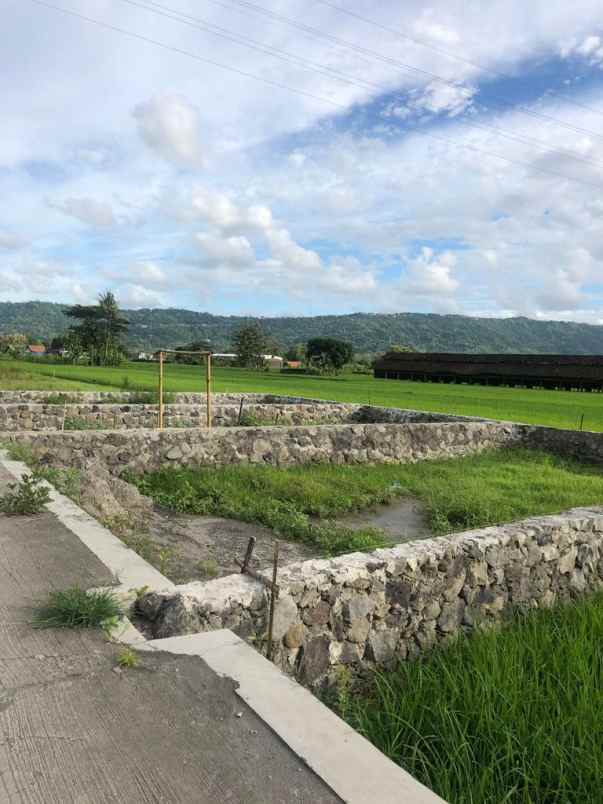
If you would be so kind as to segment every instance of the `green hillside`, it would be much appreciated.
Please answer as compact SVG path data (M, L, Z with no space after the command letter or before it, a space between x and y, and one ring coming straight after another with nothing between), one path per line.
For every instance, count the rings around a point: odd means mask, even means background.
M279 317L262 319L265 330L283 346L293 345L317 336L331 336L350 341L357 352L376 352L385 350L392 344L405 344L422 351L590 354L603 354L603 326L563 322L537 321L526 318L501 319L413 313L386 314L355 313L355 314L312 317ZM233 316L215 316L208 313L177 309L141 309L126 311L130 322L129 345L132 349L153 350L161 347L170 348L195 340L209 339L214 350L223 350L229 347L232 333L249 318ZM0 333L20 332L46 340L63 332L70 323L63 313L63 305L43 302L12 303L0 301Z

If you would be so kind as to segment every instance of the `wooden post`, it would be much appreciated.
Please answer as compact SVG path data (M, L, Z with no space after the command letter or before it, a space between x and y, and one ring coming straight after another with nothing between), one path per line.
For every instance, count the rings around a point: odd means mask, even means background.
M163 400L164 396L163 389L164 384L163 367L164 354L162 350L159 353L159 387L158 391L159 399L159 429L163 429L164 423L164 409Z
M279 543L277 540L274 545L273 569L269 615L268 637L266 657L270 660L272 660L273 650L273 629L275 608L276 600L278 596L277 575L278 570L279 548Z
M211 381L212 377L211 372L211 354L206 354L206 410L207 428L211 428L212 424L212 416L211 393Z

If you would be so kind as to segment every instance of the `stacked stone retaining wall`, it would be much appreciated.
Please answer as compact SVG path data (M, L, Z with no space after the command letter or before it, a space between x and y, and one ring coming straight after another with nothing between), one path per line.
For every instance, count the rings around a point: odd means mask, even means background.
M220 398L212 407L212 425L217 426L233 426L238 424L281 425L357 423L397 423L455 421L477 421L481 420L427 412L307 400L300 402L258 402L253 398L233 403ZM0 431L154 428L158 426L158 404L103 403L99 402L67 402L61 404L25 402L15 403L0 403ZM166 404L164 408L164 427L198 427L206 424L206 407L204 403Z
M455 457L491 448L510 446L521 442L521 429L511 425L492 422L442 422L438 423L374 424L353 424L286 427L228 427L158 430L70 431L60 432L49 431L4 433L2 439L28 445L35 456L44 462L69 466L82 466L92 458L103 463L112 473L119 474L126 469L138 473L159 469L167 465L186 467L205 465L264 464L280 466L316 463L339 464L360 464L410 462L431 458Z
M340 665L358 673L371 666L388 666L396 660L411 657L464 630L499 621L505 612L517 606L545 606L600 588L603 578L603 508L575 509L563 515L527 519L522 522L461 533L448 537L409 543L367 554L356 553L329 560L314 560L283 567L279 574L279 595L274 619L275 662L308 685L318 685L331 677ZM268 593L261 583L239 574L206 583L193 583L164 592L150 592L138 604L157 638L227 628L261 646L267 627Z

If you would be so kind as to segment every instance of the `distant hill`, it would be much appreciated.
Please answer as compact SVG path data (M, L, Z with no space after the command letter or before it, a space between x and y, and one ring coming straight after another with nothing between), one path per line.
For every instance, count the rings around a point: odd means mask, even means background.
M386 350L391 344L404 344L421 351L456 352L594 354L603 355L603 326L551 321L537 321L526 318L503 319L414 313L384 314L354 313L356 314L309 317L278 317L261 319L265 330L283 346L290 346L316 336L331 336L351 342L357 352L377 352ZM252 319L246 317L220 316L180 309L127 310L130 327L127 343L131 349L151 351L161 347L170 348L196 340L209 339L214 350L221 351L229 348L232 333L242 324ZM64 332L70 322L62 313L64 305L36 301L23 303L0 302L0 333L20 332L45 341Z

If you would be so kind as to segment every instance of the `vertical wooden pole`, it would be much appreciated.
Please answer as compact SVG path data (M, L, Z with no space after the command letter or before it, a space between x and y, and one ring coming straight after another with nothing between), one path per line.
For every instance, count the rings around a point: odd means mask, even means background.
M206 410L207 428L211 428L212 424L212 415L211 392L211 383L212 377L211 368L212 370L211 361L211 354L206 355Z
M164 383L163 366L164 354L161 350L159 353L159 387L158 391L159 399L159 429L163 429L164 423L164 407L163 403L164 395L163 391Z

